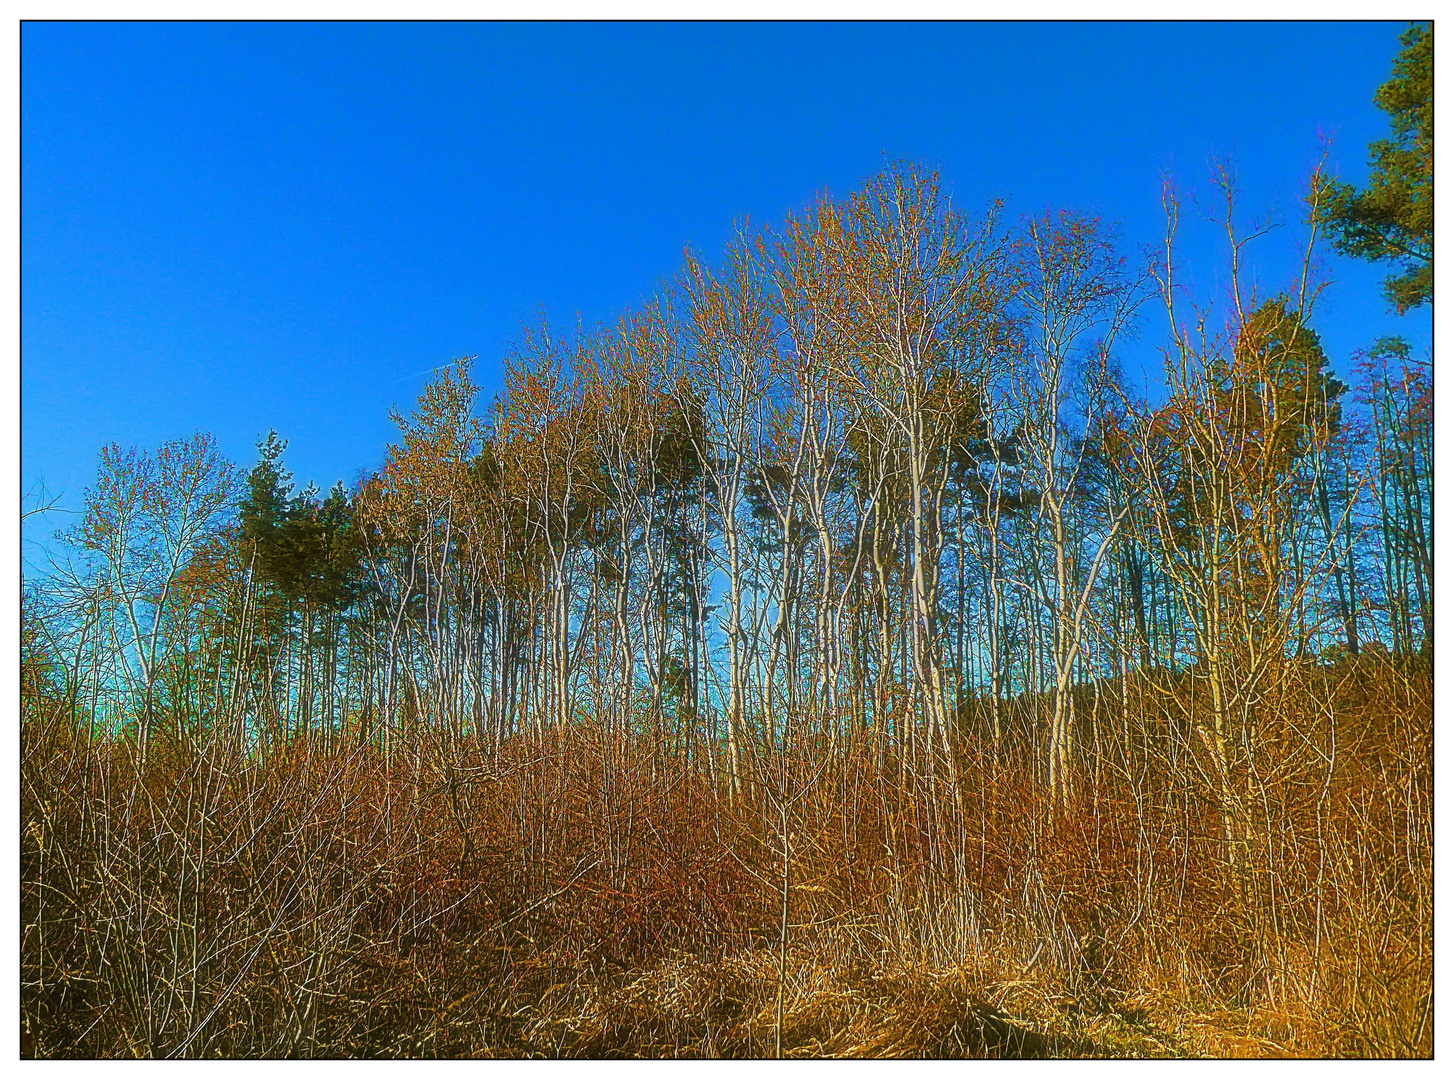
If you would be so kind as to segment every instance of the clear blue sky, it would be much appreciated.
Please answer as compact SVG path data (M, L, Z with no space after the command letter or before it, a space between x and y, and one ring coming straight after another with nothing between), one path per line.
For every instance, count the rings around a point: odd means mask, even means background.
M891 158L914 158L940 167L957 200L974 207L1003 196L1011 213L1075 206L1121 222L1129 252L1161 236L1161 174L1204 193L1210 154L1236 159L1248 217L1280 207L1291 226L1262 249L1264 287L1287 283L1301 187L1327 134L1342 178L1364 181L1367 143L1388 131L1371 95L1389 75L1402 23L845 25L27 24L22 29L22 490L42 481L76 507L105 441L147 446L198 430L213 431L232 460L249 468L258 436L273 427L291 441L287 460L299 478L327 485L377 467L393 431L386 411L410 405L434 365L475 353L484 385L498 389L501 354L543 307L555 325L608 321L677 270L685 245L715 259L736 221L775 222L822 191L843 195ZM1429 341L1430 315L1391 316L1378 290L1383 270L1329 255L1327 291L1317 323L1337 367L1381 333ZM1186 251L1198 288L1216 294L1224 262L1206 229Z

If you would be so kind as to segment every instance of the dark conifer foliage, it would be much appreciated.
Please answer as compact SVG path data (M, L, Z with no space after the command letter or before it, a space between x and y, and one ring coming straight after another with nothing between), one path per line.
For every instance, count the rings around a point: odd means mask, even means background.
M1375 94L1376 104L1389 116L1393 138L1377 141L1369 146L1370 182L1361 192L1346 184L1332 184L1330 224L1335 245L1345 254L1394 264L1400 270L1386 280L1387 295L1400 314L1424 305L1433 299L1434 32L1431 24L1413 24L1402 38L1404 48L1395 60L1393 75Z

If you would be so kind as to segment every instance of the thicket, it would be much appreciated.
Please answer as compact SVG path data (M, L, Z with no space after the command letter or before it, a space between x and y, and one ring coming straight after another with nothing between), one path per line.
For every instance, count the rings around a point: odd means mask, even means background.
M1283 765L1260 785L1248 831L1260 841L1231 857L1215 801L1185 791L1167 733L1139 726L1107 750L1073 813L1049 814L1042 780L1017 757L995 764L982 742L960 764L961 801L861 740L825 759L818 746L792 746L777 763L791 800L783 816L771 793L734 804L703 772L644 737L611 738L585 724L493 748L419 739L406 759L386 765L376 745L326 749L301 740L258 762L214 739L188 750L156 749L141 776L133 747L77 738L59 713L27 725L23 760L23 1006L27 1051L41 1056L878 1055L1426 1055L1432 1052L1432 807L1429 672L1376 652L1309 675L1331 713L1274 725Z
M467 360L426 388L381 471L350 491L295 490L274 434L245 478L202 435L147 453L108 447L65 556L27 583L22 612L22 1022L35 1055L880 1054L1426 1054L1432 1052L1432 404L1430 370L1399 341L1382 342L1357 364L1353 388L1334 377L1314 327L1314 261L1333 189L1314 173L1301 275L1271 296L1244 286L1250 239L1237 231L1232 179L1219 175L1231 261L1229 297L1215 309L1190 307L1174 254L1179 203L1169 188L1167 243L1139 273L1096 220L1064 212L1013 223L953 207L933 174L906 165L733 245L716 270L690 256L678 281L614 328L565 340L539 327L506 362L506 390L483 414ZM1160 309L1165 384L1157 401L1139 400L1116 367L1120 339Z

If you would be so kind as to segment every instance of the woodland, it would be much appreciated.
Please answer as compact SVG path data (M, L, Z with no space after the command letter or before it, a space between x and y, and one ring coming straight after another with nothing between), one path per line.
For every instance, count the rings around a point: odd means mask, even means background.
M1414 25L1378 98L1393 125L1362 191L1312 170L1300 211L1301 265L1276 293L1249 284L1264 229L1245 230L1230 167L1209 184L1224 239L1223 292L1201 302L1185 286L1177 236L1189 202L1167 181L1165 239L1142 257L1101 220L1068 210L1021 217L955 204L936 172L905 162L735 241L714 262L693 255L653 299L596 331L531 327L504 361L504 391L486 400L469 357L441 370L398 424L383 467L350 489L295 485L277 432L240 469L203 433L148 449L105 446L77 523L61 531L46 569L25 571L20 619L21 1051L37 1057L662 1057L1427 1056L1433 1053L1433 362L1396 337L1372 342L1335 373L1318 334L1319 265L1336 253L1389 264L1388 301L1403 313L1432 302L1432 29ZM1157 352L1149 391L1120 367L1130 335Z

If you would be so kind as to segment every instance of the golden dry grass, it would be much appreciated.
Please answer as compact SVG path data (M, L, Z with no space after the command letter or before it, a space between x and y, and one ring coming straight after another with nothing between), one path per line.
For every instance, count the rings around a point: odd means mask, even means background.
M589 727L503 748L427 746L387 762L371 747L326 750L301 743L261 760L243 760L214 743L157 750L140 778L128 744L78 742L57 722L26 725L22 761L22 1020L27 1051L37 1056L750 1057L776 1053L780 962L783 1054L790 1057L1207 1056L1423 1056L1432 1052L1432 792L1427 673L1418 684L1372 677L1345 681L1340 758L1327 783L1289 768L1271 785L1244 868L1229 866L1210 805L1144 755L1142 773L1092 775L1072 813L1051 813L1030 770L970 752L961 764L961 802L864 744L840 747L826 768L809 748L788 756L788 784L800 786L790 821L790 931L785 963L780 952L781 840L778 818L761 792L733 803L703 765L666 755L653 741L608 741Z

